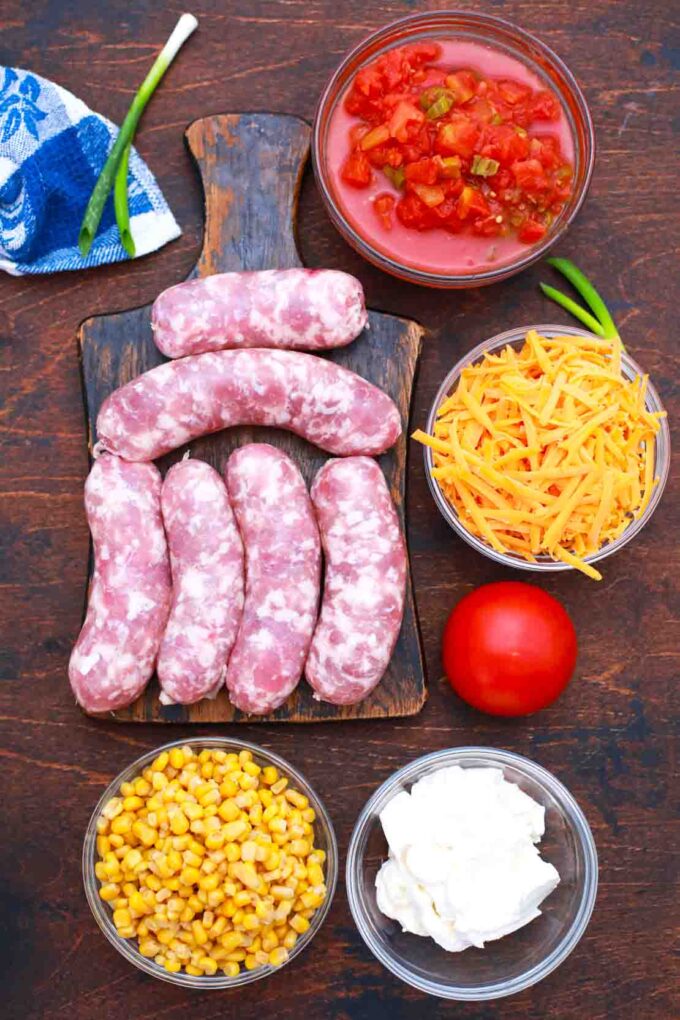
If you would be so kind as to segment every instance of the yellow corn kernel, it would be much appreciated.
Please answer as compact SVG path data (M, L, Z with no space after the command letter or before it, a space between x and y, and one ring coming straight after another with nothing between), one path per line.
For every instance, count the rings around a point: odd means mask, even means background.
M217 889L219 882L219 876L215 874L208 874L199 878L198 881L199 888L208 892Z
M99 861L95 863L95 875L98 880L103 883L107 883L109 876L108 871L104 862L103 861Z
M111 833L109 837L110 844L113 852L120 847L124 846L125 842L124 836L120 834L115 834ZM127 838L130 838L129 833Z
M147 888L153 891L157 892L161 889L162 885L158 877L154 874L150 874L145 877L145 884Z
M202 970L190 963L185 965L185 972L192 976L200 976L204 973Z
M306 909L314 909L319 907L323 902L325 896L313 891L307 891L301 895L300 899Z
M299 914L295 914L289 921L290 926L299 934L302 934L308 930L310 926L309 921Z
M108 883L100 887L99 894L100 898L106 902L110 902L117 898L120 890L119 886L114 883Z
M261 771L261 767L251 760L246 760L243 764L242 768L244 773L252 777L256 777L260 775Z
M257 961L254 955L248 954L245 958L244 965L247 970L254 970L258 965Z
M111 832L117 835L124 835L130 832L132 828L133 818L129 813L121 813L111 821Z
M197 868L188 866L182 870L180 877L181 882L186 885L192 885L198 882L200 877L200 873Z
M144 802L142 798L134 794L134 787L131 785L131 795L126 796L123 802L123 807L126 812L135 812L144 806Z
M104 835L98 835L96 841L96 849L99 856L103 858L106 853L110 852L111 846L109 838Z
M257 931L260 927L260 920L255 913L245 913L242 924L246 931Z
M235 931L231 931L219 937L220 944L228 953L232 953L236 949L242 945L243 939L242 933Z
M163 751L156 758L151 765L151 770L154 772L162 772L167 766L169 762L169 755L167 751Z
M203 817L204 812L202 807L194 801L184 801L181 806L181 810L187 817L192 822Z
M173 768L181 770L184 766L185 762L184 753L181 748L172 748L169 753L169 763Z
M205 975L211 976L215 974L218 968L217 961L207 956L204 956L199 960L198 965Z
M140 939L138 947L140 954L145 957L155 957L160 951L161 947L159 943L152 939Z
M278 947L269 952L268 959L269 964L276 967L280 966L288 960L288 950L283 947Z
M210 939L218 939L225 931L227 922L225 917L222 916L217 918L212 925L209 932Z
M236 962L227 962L222 969L224 974L229 978L233 978L237 977L240 972L240 965Z
M281 793L285 790L288 785L288 778L282 777L272 784L271 789L274 794L277 795Z
M205 845L208 850L218 850L224 845L225 837L223 833L219 831L212 832L209 832L205 839Z
M139 891L134 891L129 898L129 907L132 912L140 916L145 915L152 912L152 909L146 902Z
M297 857L304 857L308 856L311 850L309 842L304 839L293 839L290 844L290 852Z
M157 836L155 830L141 820L137 820L132 826L132 831L145 847L150 847L155 843Z
M275 932L272 931L262 935L261 943L263 951L269 953L279 945L279 940Z
M170 828L174 835L182 835L189 831L189 820L182 810L176 810L170 818Z
M232 799L224 801L218 808L218 814L223 821L229 823L233 822L238 819L240 815L240 811Z
M283 901L292 900L294 897L294 890L288 886L280 885L272 885L270 890L272 897L276 900Z
M220 795L224 798L232 798L238 793L238 785L233 779L224 779L219 787Z
M256 856L257 844L251 840L245 840L241 846L241 860L253 862Z
M241 766L246 762L252 761L252 752L248 749L242 749L238 754L238 759Z
M200 919L192 922L191 926L195 941L197 945L204 945L208 940L208 936Z
M127 927L131 925L132 921L131 915L129 909L118 909L113 911L113 920L116 927Z
M258 797L261 804L264 808L268 807L272 804L274 800L274 796L270 789L264 788L258 791Z
M260 880L253 864L249 862L237 862L232 865L234 876L247 888L252 890L259 888Z
M156 934L156 938L158 942L164 945L168 944L172 941L173 937L173 931L164 928L159 930Z
M143 858L142 853L137 849L135 848L128 851L123 859L123 865L126 870L133 871L143 862Z
M276 782L279 777L278 770L273 766L265 766L261 774L263 782L268 786L270 786Z
M230 842L236 840L247 832L248 826L246 822L242 819L237 819L237 820L229 822L223 827L223 832L226 840Z
M241 963L245 961L246 955L246 951L243 949L238 949L227 955L227 958L229 961Z
M184 853L182 857L184 864L192 868L200 869L202 862L202 858L191 849L187 849Z
M307 875L308 880L311 886L318 886L323 884L324 880L324 876L323 871L319 864L310 864L308 857Z
M166 959L163 966L166 971L170 973L176 973L180 971L182 966L179 960L170 959Z
M285 833L287 829L287 823L285 819L281 817L274 817L269 823L269 828L272 833Z

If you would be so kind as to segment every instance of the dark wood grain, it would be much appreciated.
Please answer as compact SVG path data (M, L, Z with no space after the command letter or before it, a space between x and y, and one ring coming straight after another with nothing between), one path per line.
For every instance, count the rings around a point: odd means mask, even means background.
M310 120L317 97L340 57L373 28L416 9L447 7L441 0L392 0L373 6L362 0L193 0L201 24L145 113L138 142L185 232L178 242L134 264L40 280L0 278L1 575L2 665L0 720L3 789L0 881L3 933L1 1014L9 1020L218 1020L299 1020L638 1020L674 1020L680 1013L677 955L678 906L680 601L680 466L675 457L666 494L654 518L637 541L606 562L602 585L566 573L540 583L565 603L577 627L580 649L576 678L556 705L530 719L504 722L477 714L455 699L442 678L439 654L445 616L456 600L481 582L519 576L501 569L460 542L445 525L431 501L418 452L408 462L408 536L431 693L424 710L414 719L348 722L342 725L238 727L238 734L280 752L302 769L331 810L343 861L353 823L370 793L399 766L443 746L486 744L525 753L558 775L577 798L593 828L600 859L599 899L587 933L571 957L543 983L516 997L488 1004L449 1004L425 998L395 979L373 959L353 926L342 881L326 924L306 953L274 977L233 994L187 994L137 974L103 939L90 916L80 885L80 843L89 814L108 781L134 757L160 743L159 727L84 719L70 697L65 666L80 625L88 541L81 491L88 468L75 332L82 319L146 304L163 288L184 279L200 255L203 222L201 189L181 137L189 122L225 110L279 110ZM614 311L630 351L651 374L675 423L680 413L680 380L677 168L680 156L680 11L672 0L502 0L483 7L538 34L565 59L583 86L594 116L599 155L589 199L560 249L593 276ZM0 63L27 67L64 85L117 122L181 8L142 0L5 0L0 5ZM393 280L362 262L335 234L307 172L300 187L299 244L305 265L343 268L361 277L371 307L422 322L430 332L421 355L412 422L422 424L444 373L473 344L510 326L561 317L536 289L552 272L542 265L484 291L432 293ZM473 0L455 0L455 7L480 8ZM171 733L189 736L196 728L177 726Z
M212 116L193 123L186 132L187 142L200 170L206 205L206 227L201 256L192 275L301 265L294 238L299 187L309 150L310 127L298 118L282 115L248 114ZM119 721L185 723L264 721L305 722L407 716L420 712L425 700L425 678L410 573L407 578L404 618L393 656L382 681L367 699L355 705L337 706L316 700L304 681L279 709L267 716L252 718L234 709L224 689L215 697L189 706L160 704L158 683L155 677L133 705L110 714ZM102 401L115 389L166 360L153 343L149 307L91 319L83 323L79 333L90 450L96 441L96 420ZM376 384L393 398L406 424L409 418L413 383L423 331L415 322L371 312L369 326L350 346L330 352L326 357ZM293 433L262 427L241 426L195 440L164 459L160 466L163 471L188 451L222 471L231 451L245 443L266 441L280 447L296 461L309 485L328 456ZM379 459L403 527L405 523L407 429L394 447Z

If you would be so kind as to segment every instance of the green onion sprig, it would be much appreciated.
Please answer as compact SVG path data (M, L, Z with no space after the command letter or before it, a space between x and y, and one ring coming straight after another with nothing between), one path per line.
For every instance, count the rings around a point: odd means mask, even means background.
M589 279L569 259L549 258L547 262L561 273L568 280L590 308L590 312L567 295L553 287L543 283L538 284L542 291L548 298L554 301L583 323L595 334L606 339L620 339L617 328L603 300Z
M127 196L127 171L130 147L141 116L158 85L183 45L198 26L197 18L190 14L183 14L135 96L93 190L84 215L79 234L78 243L83 258L88 254L97 232L108 196L115 182L114 202L117 222L122 242L127 252L134 257L135 248L130 229Z

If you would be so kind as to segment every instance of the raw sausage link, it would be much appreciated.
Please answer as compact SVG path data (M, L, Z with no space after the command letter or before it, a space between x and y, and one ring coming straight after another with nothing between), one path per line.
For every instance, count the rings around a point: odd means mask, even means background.
M95 563L86 618L69 662L69 678L77 700L87 711L103 712L127 706L138 697L152 675L170 604L171 590L169 559L161 515L161 476L153 464L131 463L106 454L94 463L85 485L85 508L93 542Z
M152 308L152 326L155 343L161 352L171 358L230 348L278 348L317 350L343 346L355 339L368 323L362 286L354 277L340 271L296 269L219 274L178 284L160 294Z
M161 702L189 704L216 693L224 680L227 661L235 640L242 613L244 596L243 548L222 478L210 465L198 460L185 460L170 468L163 484L161 499L162 511L169 547L173 587L172 607L158 657L157 672L162 691Z
M238 424L277 426L294 432L323 449L340 456L362 453L377 454L393 446L402 431L398 408L385 393L356 374L329 361L299 352L252 349L201 354L160 365L113 392L103 404L97 420L98 446L133 461L153 460L196 437Z
M244 544L246 565L246 598L241 627L229 662L226 683L232 703L244 712L262 714L273 710L283 703L299 681L316 621L320 584L321 551L318 529L307 489L297 466L281 451L266 444L252 444L236 450L228 460L225 473L229 495Z
M388 665L402 623L407 562L405 546L396 512L380 467L371 458L355 457L344 460L330 460L319 471L312 485L311 496L318 520L326 561L325 585L320 616L312 641L305 672L317 698L336 704L350 704L363 700L379 682Z

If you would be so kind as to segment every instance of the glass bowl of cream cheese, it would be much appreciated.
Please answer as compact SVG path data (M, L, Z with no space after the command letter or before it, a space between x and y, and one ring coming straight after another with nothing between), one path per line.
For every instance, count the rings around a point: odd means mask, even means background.
M420 758L398 771L372 795L358 818L348 849L346 880L350 909L362 937L375 956L396 976L423 992L451 1000L485 1001L517 993L545 978L571 953L584 933L593 910L597 891L598 865L595 844L586 818L569 791L550 773L532 761L510 752L490 748L468 747L440 751Z

